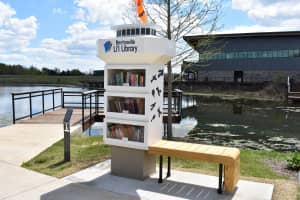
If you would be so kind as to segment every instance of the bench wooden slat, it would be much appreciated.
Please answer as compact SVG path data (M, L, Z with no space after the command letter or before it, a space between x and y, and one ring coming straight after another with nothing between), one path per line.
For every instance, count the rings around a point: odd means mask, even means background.
M199 160L221 164L224 164L225 168L224 181L224 187L225 191L233 191L239 179L240 173L240 151L236 148L225 147L210 145L206 145L191 143L162 140L150 146L149 145L148 153L153 154L166 156L177 157L187 159Z

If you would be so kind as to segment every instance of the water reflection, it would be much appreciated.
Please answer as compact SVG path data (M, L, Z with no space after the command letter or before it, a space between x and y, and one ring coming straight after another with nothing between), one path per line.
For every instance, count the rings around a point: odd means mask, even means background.
M98 123L94 123L89 129L84 132L85 135L90 136L103 135L103 123L100 123L96 122Z
M213 101L194 96L195 105L183 109L183 118L192 118L199 123L185 136L185 138L202 143L223 145L232 146L255 149L267 149L296 151L300 150L300 137L299 133L300 129L300 125L298 121L300 118L300 107L286 107L282 105L266 103L256 102L254 104L241 102Z

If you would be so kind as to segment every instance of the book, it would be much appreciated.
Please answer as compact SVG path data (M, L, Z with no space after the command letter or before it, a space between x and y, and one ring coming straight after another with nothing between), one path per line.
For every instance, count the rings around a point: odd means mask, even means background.
M126 76L126 82L128 85L129 87L130 83L130 73L131 72L127 71Z
M139 86L144 86L144 76L142 75L140 75L139 82Z
M139 75L137 73L135 76L135 86L139 86Z
M136 102L137 103L137 107L138 113L136 114L144 114L145 112L145 103L144 99L138 98Z
M135 84L135 74L131 73L130 78L130 86L134 86Z

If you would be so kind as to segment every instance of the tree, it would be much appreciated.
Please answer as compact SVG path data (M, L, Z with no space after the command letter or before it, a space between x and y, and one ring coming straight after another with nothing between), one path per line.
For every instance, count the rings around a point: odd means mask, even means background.
M220 15L222 0L152 0L148 0L147 4L145 4L147 15L151 24L152 23L159 25L161 29L157 32L159 36L165 37L176 42L176 49L177 53L174 59L167 64L168 72L168 118L167 135L169 140L172 136L172 112L171 108L172 98L172 85L173 81L172 70L172 66L178 67L182 65L183 61L194 57L195 53L194 49L210 49L208 50L204 50L208 57L218 52L218 50L211 50L211 48L206 48L214 41L214 37L210 35L207 39L199 41L192 49L183 39L183 36L195 33L208 35L218 29L217 23ZM137 16L131 13L135 13L135 6L132 1L132 11L125 14L123 20L127 23L135 23L138 21ZM192 66L189 64L185 64L185 69Z
M217 27L218 18L220 14L221 6L221 0L151 0L146 6L150 21L161 26L160 35L176 42L176 49L177 53L175 58L167 64L168 72L168 118L167 135L169 140L172 136L172 85L173 81L172 70L172 66L178 66L182 64L185 59L192 58L194 54L194 50L183 40L183 36L194 33L209 34L217 30L218 26ZM213 38L208 37L208 39L200 41L194 46L195 49L207 46L212 42ZM186 65L186 68L191 67ZM208 51L207 54L211 54Z

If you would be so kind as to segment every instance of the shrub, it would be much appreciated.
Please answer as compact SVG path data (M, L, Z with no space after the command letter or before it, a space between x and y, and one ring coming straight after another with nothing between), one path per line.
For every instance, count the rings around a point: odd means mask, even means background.
M300 154L295 153L292 157L287 160L287 163L288 169L295 170L300 170Z

